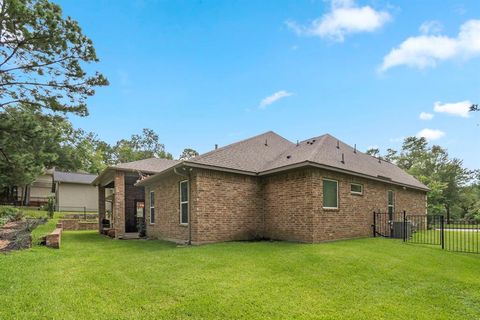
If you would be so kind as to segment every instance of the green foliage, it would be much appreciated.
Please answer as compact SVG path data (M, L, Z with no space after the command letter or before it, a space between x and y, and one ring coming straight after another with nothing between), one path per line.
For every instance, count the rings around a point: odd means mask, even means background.
M83 34L78 23L69 17L63 18L61 7L47 0L5 0L0 2L1 6L0 15L1 35L0 44L0 89L1 107L24 105L28 105L38 110L49 109L53 111L72 112L82 116L87 115L86 99L95 93L94 87L108 85L108 80L98 72L89 75L82 65L98 61L92 41Z
M199 154L196 150L189 148L185 148L182 153L179 157L179 160L186 160L190 159L199 155Z
M14 221L21 220L23 217L23 212L18 209L14 207L8 206L0 206L0 226L1 226L10 221Z
M464 199L463 192L474 179L477 172L466 169L460 159L449 157L447 150L437 145L429 146L425 138L409 137L404 140L401 150L398 152L392 149L387 149L387 154L384 158L394 163L411 174L431 189L428 195L428 213L445 213L449 219L455 206L462 206Z
M53 196L49 196L47 200L46 208L47 214L49 219L52 219L54 215L55 209L55 197Z
M165 151L164 145L159 142L159 136L151 129L144 128L141 135L133 134L129 140L125 139L119 140L113 148L114 160L117 163L121 163L135 161L155 157L169 159L173 159L172 155Z
M419 245L405 245L401 241L373 238L317 244L299 244L284 242L235 242L185 248L161 241L116 241L100 236L95 232L64 232L62 236L62 248L57 250L36 246L29 250L0 256L0 319L300 319L477 319L480 312L480 280L479 273L480 255L457 254ZM33 230L33 237L50 232L55 228L54 220ZM41 304L35 297L41 297Z
M19 186L27 185L33 182L36 178L46 168L57 164L59 160L64 161L60 156L61 141L65 140L65 129L71 125L62 117L53 115L46 115L35 109L28 106L23 106L18 108L6 107L4 112L0 112L0 187Z

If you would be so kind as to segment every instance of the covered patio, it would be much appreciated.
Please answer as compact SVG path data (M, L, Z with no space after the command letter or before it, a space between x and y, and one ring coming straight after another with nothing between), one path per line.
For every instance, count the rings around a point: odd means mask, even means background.
M135 186L136 182L150 175L160 172L169 167L177 163L178 161L162 159L152 158L126 163L120 164L106 168L92 183L98 188L98 192L99 232L118 239L125 239L138 238L145 220L145 195L144 188ZM111 203L111 211L108 207L107 203Z

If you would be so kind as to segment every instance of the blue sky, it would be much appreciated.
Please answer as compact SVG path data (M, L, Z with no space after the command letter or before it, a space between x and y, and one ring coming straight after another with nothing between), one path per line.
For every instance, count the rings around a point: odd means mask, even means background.
M202 152L209 151L216 144L223 145L267 131L272 130L293 141L305 139L327 133L363 150L376 145L384 152L388 147L398 148L403 137L420 134L447 148L453 156L462 158L469 168L478 168L480 163L479 138L480 114L465 115L465 104L480 101L480 1L393 1L374 0L298 1L279 0L245 1L157 1L153 0L121 1L94 0L72 1L58 1L65 13L78 21L87 35L93 40L101 61L93 67L108 76L111 86L100 89L88 102L90 114L87 118L71 117L74 125L97 133L99 137L111 143L139 132L145 127L155 129L168 151L177 157L186 146Z

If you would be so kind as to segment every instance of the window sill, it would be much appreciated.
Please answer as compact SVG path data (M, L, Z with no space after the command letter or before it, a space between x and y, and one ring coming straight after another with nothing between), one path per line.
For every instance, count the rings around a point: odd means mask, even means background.
M187 227L188 225L188 223L180 223L179 225L182 227Z
M339 211L339 208L327 207L323 207L323 210L326 211Z
M363 196L363 193L360 193L352 192L349 194L356 196Z

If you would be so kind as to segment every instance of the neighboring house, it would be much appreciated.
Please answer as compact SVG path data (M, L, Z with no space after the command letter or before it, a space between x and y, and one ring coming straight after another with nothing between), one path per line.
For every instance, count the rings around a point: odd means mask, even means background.
M16 189L16 193L15 197L18 204L22 204L28 206L32 206L36 207L44 205L47 203L49 197L54 195L52 191L53 187L53 175L54 169L46 169L31 185L24 187L19 185Z
M268 239L308 242L314 242L370 236L372 232L373 211L398 212L405 210L410 213L426 214L426 197L427 187L393 164L362 153L328 134L296 143L292 143L272 131L256 136L181 162L164 162L149 173L158 172L132 186L139 174L125 174L137 171L140 162L109 169L95 180L102 188L115 182L115 195L126 201L115 204L115 220L116 238L124 237L124 232L137 231L126 226L130 213L126 211L127 206L133 206L133 198L145 199L138 188L145 188L146 212L146 233L148 237L197 244L237 240ZM101 209L100 216L106 211Z
M138 233L137 223L139 219L143 220L145 213L145 192L143 187L135 186L136 182L143 177L160 172L178 163L178 161L162 159L153 158L110 166L102 172L91 184L98 187L99 224L99 228L103 230L102 220L108 219L113 230L116 238L123 238L126 233ZM106 202L111 205L111 211L104 206Z
M96 176L91 174L54 171L53 178L56 206L56 211L83 211L94 212L98 211L98 193L97 188L91 185Z

